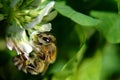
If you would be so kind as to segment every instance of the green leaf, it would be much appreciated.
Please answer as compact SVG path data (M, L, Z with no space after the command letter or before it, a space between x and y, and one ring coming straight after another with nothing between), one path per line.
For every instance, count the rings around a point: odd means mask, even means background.
M76 69L82 59L86 49L86 45L84 44L83 44L78 52L74 57L73 55L73 59L72 57L68 62L68 63L65 64L62 70L62 71L67 70L71 72L73 68L73 72L75 68Z
M4 18L4 15L2 14L0 14L0 20L1 22Z
M2 2L1 4L0 2L0 8L4 7L3 6Z
M118 12L120 15L120 0L115 0L117 1L118 8Z
M84 51L86 47L85 44L80 50L76 56L77 57L73 57L63 68L62 73L61 70L58 74L57 72L52 79L53 80L100 80L101 73L101 69L102 59L101 53L98 49L96 53L95 53L96 55L90 58L89 58L82 60Z
M101 53L98 49L97 52L96 52L94 57L85 59L81 65L80 66L75 75L77 76L74 76L78 78L75 80L102 80L100 79L101 73L101 72L102 58Z
M77 71L81 61L86 50L87 46L84 44L83 44L77 53L78 54L76 54L65 64L61 70L61 71L58 72L60 73L56 73L52 80L74 80L72 79L76 80L75 76L76 74L76 70ZM75 75L74 75L74 74L75 74Z
M64 2L56 2L55 7L55 8L58 12L64 16L69 18L78 24L82 25L83 26L94 26L98 24L99 22L100 21L91 17L78 12L74 10L70 7L64 4L62 3Z
M100 19L101 21L101 23L95 27L97 28L95 29L98 29L105 37L108 42L115 43L120 43L120 15L113 13L107 12L103 12L93 11L92 10L91 15Z
M100 80L106 80L106 78L114 73L119 72L120 72L120 56L118 56L120 51L119 52L119 47L117 45L113 44L106 44L103 48L102 53L103 51L103 55L101 56L103 56L102 61L102 75L101 75L103 79Z

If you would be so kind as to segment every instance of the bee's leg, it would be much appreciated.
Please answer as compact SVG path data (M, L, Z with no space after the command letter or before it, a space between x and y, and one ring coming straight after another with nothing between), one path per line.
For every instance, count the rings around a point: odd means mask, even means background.
M31 63L25 67L28 67L26 68L29 73L33 75L36 75L37 73L35 69L35 66Z
M42 77L46 72L48 68L49 64L50 63L45 63L45 66L43 72L41 73Z
M20 70L25 71L23 72L27 73L25 66L26 68L26 61L25 63L26 59L25 61L21 55L16 55L18 56L13 57L13 62L16 67Z
M30 74L35 75L39 74L39 73L43 72L44 68L45 67L44 62L39 59L35 59L33 63L31 63L27 66L27 70Z
M15 41L16 40L12 40L12 42L14 45L13 49L16 50L18 55L21 55L24 60L28 60L29 59L27 54L20 49Z

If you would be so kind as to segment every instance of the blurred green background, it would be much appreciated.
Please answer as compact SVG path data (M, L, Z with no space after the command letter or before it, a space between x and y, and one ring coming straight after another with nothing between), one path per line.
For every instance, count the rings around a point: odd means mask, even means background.
M57 59L55 63L49 66L48 70L44 76L38 75L34 76L29 74L26 74L21 71L20 71L14 66L12 62L12 57L17 53L8 50L6 47L5 38L7 26L7 21L9 20L3 19L3 21L1 16L0 25L0 80L120 80L120 13L119 15L120 7L120 0L56 0L55 9L56 10L58 11L58 15L55 19L51 21L53 30L50 32L56 37L57 41L56 40L57 52ZM7 13L4 8L6 7L4 5L4 7L0 7L1 8L0 13L1 14ZM0 3L5 2L0 0Z

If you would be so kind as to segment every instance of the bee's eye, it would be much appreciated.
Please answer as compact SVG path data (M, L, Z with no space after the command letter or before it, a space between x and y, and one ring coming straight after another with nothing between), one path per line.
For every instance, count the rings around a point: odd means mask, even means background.
M48 43L52 40L51 39L46 37L42 37L44 38L42 39Z

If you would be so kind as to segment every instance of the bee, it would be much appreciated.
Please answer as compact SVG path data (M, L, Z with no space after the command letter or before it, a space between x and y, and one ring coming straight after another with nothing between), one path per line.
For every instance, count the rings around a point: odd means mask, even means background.
M48 68L49 64L50 64L54 63L56 59L56 55L57 51L55 43L56 40L54 36L48 33L42 32L41 33L37 33L33 35L30 39L31 40L30 43L33 49L29 54L27 54L16 45L18 44L14 41L13 40L14 45L14 49L18 52L21 54L19 54L13 58L13 62L16 67L20 70L21 70L26 73L29 73L33 75L36 75L40 73L41 73L43 76Z

